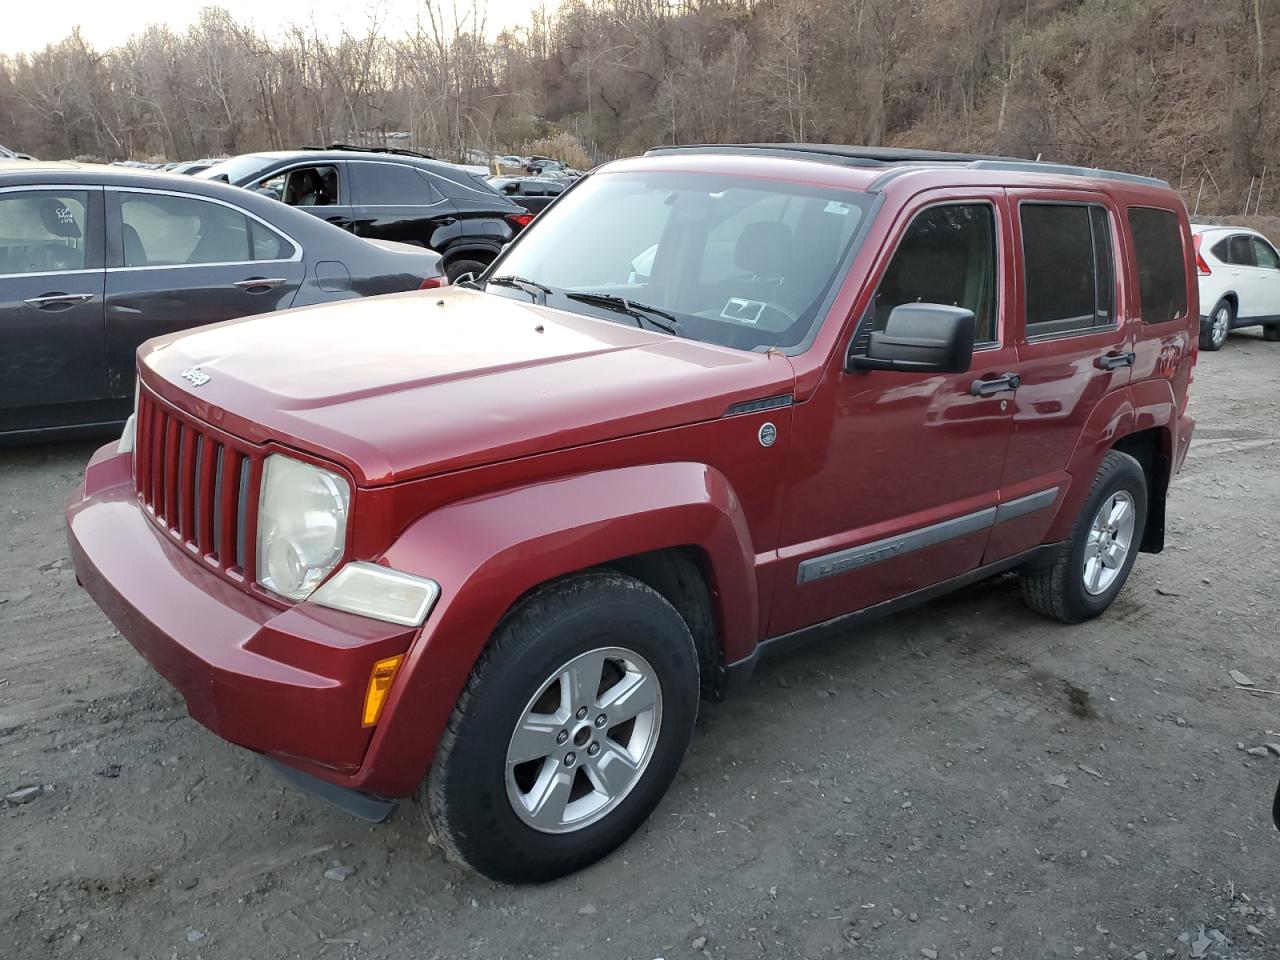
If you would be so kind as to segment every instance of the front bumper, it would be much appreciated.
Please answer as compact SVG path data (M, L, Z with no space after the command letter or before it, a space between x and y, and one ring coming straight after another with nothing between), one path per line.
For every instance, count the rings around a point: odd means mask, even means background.
M67 509L69 545L78 580L124 636L179 693L193 718L223 738L341 786L364 764L373 730L362 726L361 712L372 666L377 660L405 653L416 630L302 603L283 609L254 597L203 566L203 560L152 522L134 493L130 455L117 455L114 443L97 451Z

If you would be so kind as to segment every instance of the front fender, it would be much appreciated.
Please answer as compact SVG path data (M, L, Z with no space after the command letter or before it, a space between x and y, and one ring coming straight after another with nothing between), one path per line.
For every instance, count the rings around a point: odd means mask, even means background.
M355 785L382 796L408 796L424 776L446 722L474 664L507 610L523 595L548 580L626 556L677 546L699 546L709 558L710 588L728 663L747 655L758 637L758 601L753 548L741 503L724 474L702 463L679 462L622 468L564 478L457 502L433 511L409 527L382 557L393 568L431 578L441 585L441 597L403 663Z

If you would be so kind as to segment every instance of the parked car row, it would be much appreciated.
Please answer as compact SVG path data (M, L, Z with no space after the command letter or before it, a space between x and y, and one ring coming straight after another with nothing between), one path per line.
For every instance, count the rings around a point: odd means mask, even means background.
M133 406L135 352L143 340L182 329L285 308L444 284L440 255L421 246L363 239L254 192L208 180L112 166L17 162L0 165L0 439L118 430Z

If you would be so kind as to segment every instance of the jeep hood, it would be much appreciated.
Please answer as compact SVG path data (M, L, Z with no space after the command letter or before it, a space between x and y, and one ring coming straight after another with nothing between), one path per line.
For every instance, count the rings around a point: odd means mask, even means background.
M150 341L139 350L140 376L150 388L191 415L256 443L274 441L310 451L348 467L361 485L377 485L721 417L733 404L792 392L794 375L786 357L736 351L633 327L624 315L614 323L461 287L349 301L233 321ZM207 378L182 376L196 366Z

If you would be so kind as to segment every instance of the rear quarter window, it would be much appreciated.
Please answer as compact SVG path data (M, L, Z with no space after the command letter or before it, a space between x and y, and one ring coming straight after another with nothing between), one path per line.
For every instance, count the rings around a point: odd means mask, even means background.
M1186 260L1178 217L1171 211L1156 208L1130 207L1127 214L1134 245L1142 318L1145 323L1161 323L1187 316L1187 275Z

